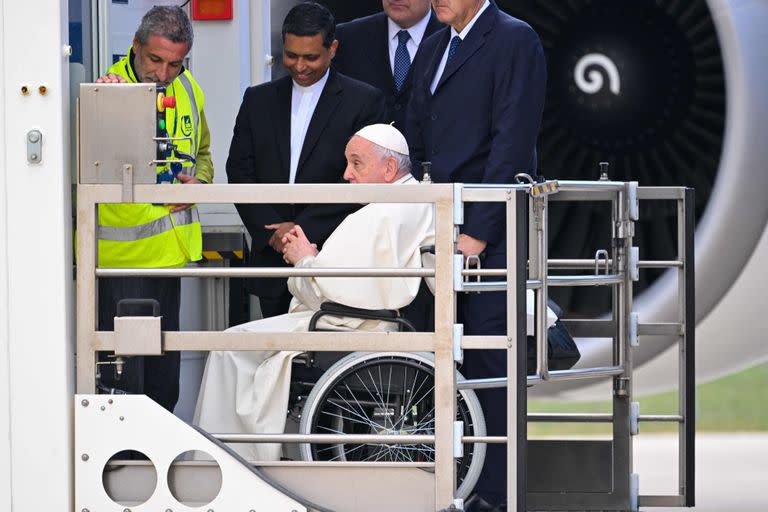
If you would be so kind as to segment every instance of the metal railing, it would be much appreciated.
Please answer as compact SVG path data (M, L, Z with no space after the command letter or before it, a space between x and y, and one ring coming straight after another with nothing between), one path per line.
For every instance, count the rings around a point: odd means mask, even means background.
M507 388L507 436L464 436L460 442L507 443L509 510L525 507L525 449L520 440L526 421L583 422L614 422L615 431L627 422L626 413L526 415L526 383L614 377L614 393L624 402L631 399L632 336L677 333L681 340L681 403L679 415L639 415L639 421L677 422L687 441L681 451L681 493L692 498L692 417L692 327L692 287L691 196L680 189L640 188L633 182L560 182L559 192L552 196L528 197L529 185L398 185L396 190L376 185L214 185L195 187L133 185L134 202L171 203L432 203L436 209L435 269L355 268L241 268L97 269L96 206L100 203L119 203L124 198L122 185L78 185L77 393L95 393L96 352L116 350L115 332L97 330L96 278L132 276L218 278L247 277L435 277L435 332L417 333L322 333L162 332L162 346L164 351L201 350L422 351L435 353L435 435L376 435L218 434L218 439L228 442L335 443L348 442L391 444L414 443L435 445L435 501L437 508L447 508L453 503L455 398L457 389ZM610 366L553 371L547 365L547 292L549 286L605 286L613 289L613 312L610 320L571 321L577 330L602 334L613 339L613 360ZM588 270L596 266L596 260L548 260L547 206L549 200L609 201L613 212L614 242L610 256L599 260L609 271L602 274L549 276L549 269ZM509 387L507 378L455 381L455 353L456 293L505 291L507 303L507 333L499 336L463 336L459 341L460 350L506 349L508 374L515 384ZM457 269L454 256L458 230L463 222L463 204L469 202L503 202L506 206L507 269ZM677 199L682 217L679 237L682 251L674 261L639 261L632 258L632 224L637 218L636 199ZM679 323L640 324L632 331L632 282L637 268L671 268L679 271L684 317ZM534 290L536 318L536 371L530 377L519 371L526 356L525 288ZM631 453L631 439L624 437L616 450ZM463 279L478 277L504 277L498 281L467 282ZM651 497L647 504L664 502L658 497Z

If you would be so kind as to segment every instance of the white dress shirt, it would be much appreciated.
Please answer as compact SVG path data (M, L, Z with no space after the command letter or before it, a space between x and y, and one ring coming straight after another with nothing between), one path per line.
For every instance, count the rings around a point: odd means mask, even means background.
M463 42L478 19L484 11L488 8L490 4L489 0L486 0L483 5L462 31L461 33L457 33L455 29L451 26L451 32L448 45L447 45L430 87L431 92L433 95L445 69L448 57L448 53L450 48L450 42L457 34Z
M399 26L391 19L387 17L388 25L388 43L390 63L393 74L394 74L394 65L395 53L399 43L398 34L401 30L408 30L410 37L406 45L412 64L424 35L431 16L431 8L424 18L408 29L404 29Z
M308 127L323 90L327 82L329 74L329 69L322 78L317 82L307 87L301 86L294 81L292 89L291 106L291 117L290 156L290 168L289 183L294 183L296 176L298 164Z

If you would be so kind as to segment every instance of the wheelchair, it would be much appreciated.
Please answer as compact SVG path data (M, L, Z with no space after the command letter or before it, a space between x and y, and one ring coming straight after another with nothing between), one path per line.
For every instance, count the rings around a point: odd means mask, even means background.
M299 423L300 434L373 434L434 435L435 414L434 391L434 355L429 353L384 352L309 353L296 357L288 414ZM434 463L434 446L425 444L300 444L299 455L303 461L400 462ZM393 310L372 311L325 302L310 321L309 331L318 331L317 322L323 316L342 316L391 322L401 331L414 332L412 324ZM465 444L462 456L456 459L457 497L468 498L480 475L487 445L481 443ZM456 419L463 422L463 436L486 436L484 417L477 397L472 390L459 390L456 399ZM457 370L456 380L464 379Z

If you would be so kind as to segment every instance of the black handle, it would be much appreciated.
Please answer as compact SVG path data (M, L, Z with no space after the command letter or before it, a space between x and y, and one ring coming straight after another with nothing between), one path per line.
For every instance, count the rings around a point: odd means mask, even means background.
M130 315L123 314L124 308L131 306L144 306L152 308L152 316L160 316L160 304L156 299L138 298L128 298L126 299L122 299L117 302L116 309L116 316L121 317ZM146 316L145 314L140 316Z

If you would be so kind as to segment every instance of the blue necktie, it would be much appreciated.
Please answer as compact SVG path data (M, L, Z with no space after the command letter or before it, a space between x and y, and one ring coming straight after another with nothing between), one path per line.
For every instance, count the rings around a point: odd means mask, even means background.
M393 76L396 89L398 92L402 87L408 74L411 61L407 47L407 43L411 36L407 30L402 30L397 33L399 43L395 52Z
M457 35L451 39L446 62L446 67L456 52L458 47L462 41L461 37Z

